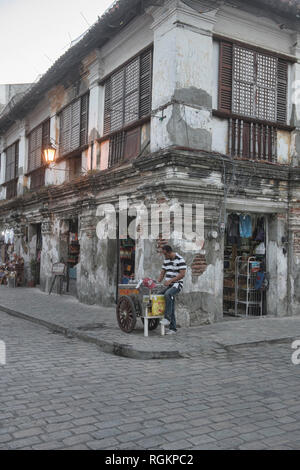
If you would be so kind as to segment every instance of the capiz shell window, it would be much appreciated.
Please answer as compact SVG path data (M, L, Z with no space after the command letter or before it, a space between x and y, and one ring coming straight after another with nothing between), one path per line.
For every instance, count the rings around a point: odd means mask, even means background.
M270 54L264 53L254 49L241 46L225 41L220 41L220 48L219 79L219 110L231 114L243 116L262 121L287 124L287 97L288 75L288 62L283 58Z

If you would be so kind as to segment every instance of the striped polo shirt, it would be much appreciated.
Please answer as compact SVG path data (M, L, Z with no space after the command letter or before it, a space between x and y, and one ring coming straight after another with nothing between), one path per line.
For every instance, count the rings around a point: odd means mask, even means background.
M187 266L185 260L177 253L175 253L175 257L173 260L169 259L165 259L162 269L166 271L165 278L165 280L169 280L175 277L179 274L180 270L186 270ZM169 287L177 287L181 290L183 287L183 279L180 279L182 280L176 282Z

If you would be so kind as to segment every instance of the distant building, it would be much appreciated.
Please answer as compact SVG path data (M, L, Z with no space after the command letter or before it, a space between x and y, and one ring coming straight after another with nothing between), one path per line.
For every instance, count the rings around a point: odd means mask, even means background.
M14 103L20 98L22 97L24 93L31 85L30 83L27 83L23 84L0 84L0 114L4 111L7 105L14 99Z

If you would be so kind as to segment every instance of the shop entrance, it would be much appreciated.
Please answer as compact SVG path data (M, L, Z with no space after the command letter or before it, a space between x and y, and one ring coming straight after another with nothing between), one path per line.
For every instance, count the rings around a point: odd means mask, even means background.
M268 276L266 272L266 237L267 221L266 217L260 214L237 213L233 212L228 214L224 245L224 277L223 300L223 311L224 315L238 316L259 316L266 315L267 311L266 298L266 290L268 282Z
M78 217L69 220L68 243L67 266L67 292L73 295L77 296L77 289L76 285L77 281L77 265L79 262L80 250L80 246L78 238Z
M128 284L132 280L134 280L135 276L135 251L136 245L135 240L131 238L126 234L127 238L119 238L119 251L118 282L122 284ZM128 216L128 227L132 223L134 223L134 218Z

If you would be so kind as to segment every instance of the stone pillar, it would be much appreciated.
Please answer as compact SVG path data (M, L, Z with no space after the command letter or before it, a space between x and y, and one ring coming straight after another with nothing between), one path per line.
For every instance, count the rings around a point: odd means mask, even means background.
M267 271L270 277L269 289L267 293L267 302L268 314L282 317L288 315L288 246L286 242L288 236L287 215L286 213L282 214L274 214L268 218L268 228L266 252L267 254Z
M54 240L54 228L53 217L49 214L45 213L43 215L41 231L42 229L42 244L41 261L40 280L40 284L41 290L48 292L50 287L50 284L52 276L52 263L58 261L58 251L57 254L56 259L53 259L53 249L58 250L58 247L55 247Z
M300 166L300 63L295 63L291 67L291 79L292 91L291 89L292 100L291 119L290 124L297 128L292 132L291 139L291 162L293 167ZM293 49L293 54L297 57L299 62L300 58L300 33L296 33L294 36L294 40L295 46Z
M26 132L25 126L20 127L19 138L19 150L18 173L18 185L17 192L18 196L23 195L25 186L27 189L27 177L23 176L27 169L26 166L27 145Z
M289 310L289 314L292 315L300 314L300 169L293 168L290 180L290 193L289 216L289 237L288 241L289 251L289 300L288 304Z
M99 240L96 233L96 228L98 220L94 203L83 204L82 213L80 217L80 261L77 271L77 290L79 301L90 304L98 304L106 306L111 306L114 301L116 289L117 244L117 240Z
M215 21L216 10L205 14L201 14L177 1L171 1L163 8L158 8L153 13L154 20L153 25L154 39L153 76L152 107L154 115L151 122L151 152L171 146L182 146L196 149L211 150L212 134L213 55L213 47L212 32Z

